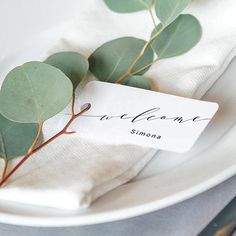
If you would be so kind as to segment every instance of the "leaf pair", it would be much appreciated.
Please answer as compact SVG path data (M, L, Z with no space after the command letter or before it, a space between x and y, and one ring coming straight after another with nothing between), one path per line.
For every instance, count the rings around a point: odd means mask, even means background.
M156 38L153 42L152 46L156 53L159 59L168 58L178 56L188 51L192 48L198 43L200 39L202 34L201 30L201 26L198 20L194 16L187 14L182 16L181 13L189 4L192 0L155 0L155 8L156 16L160 19L160 24L154 29L152 33L152 38L158 31L162 32Z
M80 54L72 52L62 52L51 56L44 62L29 62L15 68L8 73L2 85L0 93L0 158L9 159L25 154L33 142L37 134L39 125L59 112L69 103L73 95L73 91L84 77L88 69L88 61Z
M163 25L167 25L169 24L176 19L179 15L187 6L190 2L192 0L104 0L108 7L115 12L122 13L128 13L135 12L143 10L146 10L151 8L154 3L155 7L155 11L157 16L160 20L162 24Z
M201 27L197 19L190 15L181 15L171 24L164 29L153 41L150 48L149 46L146 51L137 64L131 71L135 75L142 75L146 72L153 62L154 54L153 50L155 51L159 59L163 59L180 55L188 51L197 44L201 37ZM113 83L124 74L127 72L138 56L147 42L140 39L129 37L124 37L107 42L97 49L89 58L90 66L90 70L99 80ZM146 86L142 87L142 80L134 81L134 77L129 79L131 80L133 86L147 88ZM163 29L159 26L152 33L153 37L158 31ZM145 68L145 69L140 71L141 68ZM136 71L139 71L137 74Z
M138 0L122 0L118 1L114 0L105 0L105 2L109 8L116 12L134 12L150 8L153 2L155 8L156 16L160 19L160 24L153 30L152 35L153 37L160 29L161 33L153 42L152 46L156 53L159 59L172 57L180 55L188 51L197 44L201 37L201 27L199 22L194 16L190 15L180 15L183 10L187 7L191 0L156 0L152 1Z
M90 66L90 70L100 81L114 82L127 73L127 76L126 80L121 81L124 84L144 88L151 88L150 82L142 76L149 68L153 62L154 52L156 53L158 59L161 59L173 57L180 55L188 51L198 43L201 37L201 26L197 19L193 16L188 14L184 15L180 15L184 8L189 4L190 0L158 0L154 1L144 0L105 0L105 2L109 8L116 12L125 13L138 11L150 8L154 2L156 14L161 23L153 30L150 41L148 42L136 38L126 37L113 40L104 44L96 50L89 58ZM130 68L144 48L145 44L150 44L145 53L131 71L131 74L128 73Z
M120 77L129 70L133 63L140 53L142 49L146 43L146 41L139 39L131 37L124 37L107 42L97 49L95 51L89 58L90 70L99 80L113 83ZM148 49L137 64L131 71L133 74L141 68L146 65L152 63L154 55L153 49L149 48ZM134 77L130 76L127 80L123 81L123 84L132 85L136 87L142 87L142 83L147 84L142 81L141 77L138 76ZM141 71L138 75L142 75L146 70ZM138 81L137 78L141 78ZM145 88L148 86L145 84Z

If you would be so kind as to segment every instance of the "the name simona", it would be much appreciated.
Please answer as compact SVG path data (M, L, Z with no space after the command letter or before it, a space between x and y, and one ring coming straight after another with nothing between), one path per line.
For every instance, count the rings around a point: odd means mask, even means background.
M133 128L130 132L130 133L135 135L142 136L155 139L161 139L161 135L149 133L134 129Z

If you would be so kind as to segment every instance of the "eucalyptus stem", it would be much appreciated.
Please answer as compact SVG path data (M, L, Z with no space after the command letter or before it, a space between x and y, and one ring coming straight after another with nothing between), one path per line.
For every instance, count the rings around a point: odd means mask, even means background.
M27 153L31 153L34 149L37 144L38 141L42 132L43 123L40 123L39 126L38 132L35 139L33 143L29 149Z
M152 8L153 5L155 0L153 0L152 3L148 8L148 10L151 16L151 18L155 28L157 27L156 21L153 13Z
M148 64L144 66L136 71L132 72L134 75L141 72L146 69L152 65L159 60L158 59L157 57L155 60Z
M2 180L5 176L8 168L8 159L6 155L6 154L3 156L4 165L2 174L1 178ZM4 140L2 140L2 145L3 153L6 153L5 146Z
M46 141L40 145L38 147L34 148L37 142L37 141L34 142L34 146L32 145L28 152L10 172L1 179L0 186L1 186L17 171L19 167L35 153L45 146L50 143L54 140L60 136L64 134L69 134L76 133L73 131L71 132L67 131L68 128L71 124L77 117L81 115L85 112L89 110L91 106L91 104L87 103L89 104L84 104L86 105L81 111L76 114L72 114L70 119L61 131L56 134ZM74 107L74 99L72 99L72 103ZM38 139L41 133L42 132L38 132L39 136L38 134ZM40 128L42 131L42 126Z
M120 83L126 78L131 75L136 74L132 72L132 70L137 64L144 54L150 45L158 36L164 29L166 27L161 27L150 39L150 40L146 42L146 43L142 49L140 53L135 60L131 65L127 72L125 73L114 82L116 83Z
M1 179L3 180L5 177L8 169L9 161L10 160L4 159L4 169L3 170Z
M72 108L71 109L72 115L75 115L75 107L74 109L75 103L75 95L73 92L72 101Z

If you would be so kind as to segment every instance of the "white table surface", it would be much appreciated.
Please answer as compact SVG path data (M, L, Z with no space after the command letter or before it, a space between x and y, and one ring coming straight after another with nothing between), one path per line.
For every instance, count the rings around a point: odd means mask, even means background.
M136 236L196 236L208 223L236 194L236 176L235 176L214 188L191 199L167 208L145 215L125 220L110 223L79 227L57 228L38 228L17 226L0 224L0 235L3 236L122 236L127 236L131 235Z

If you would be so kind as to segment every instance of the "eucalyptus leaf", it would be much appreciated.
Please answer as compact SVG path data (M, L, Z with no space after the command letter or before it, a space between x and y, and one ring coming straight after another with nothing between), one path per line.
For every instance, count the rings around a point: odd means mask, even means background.
M38 124L32 123L28 123L26 124L14 122L7 119L0 114L0 158L2 158L5 160L10 160L16 157L21 156L26 154L28 150L31 146L35 139L39 128ZM38 143L39 145L42 141L42 136L41 136Z
M131 76L124 79L121 83L121 84L129 86L134 87L140 88L148 90L152 90L151 81L145 77L143 76L137 75L135 76Z
M177 19L164 29L152 43L152 47L157 54L158 58L160 59L174 57L185 53L195 46L199 41L201 37L202 33L201 26L198 20L192 15L187 14L185 15L180 15ZM155 35L156 30L154 29L151 35Z
M122 13L126 13L135 12L147 9L152 5L153 1L154 0L104 0L104 1L111 10L115 12Z
M108 42L104 44L95 51L89 58L90 70L99 80L109 82L114 82L121 76L128 71L142 50L147 41L141 39L130 37L125 37L117 39ZM149 47L136 65L131 71L134 72L145 66L149 64L153 61L154 53L151 47ZM139 74L144 74L149 68L140 72Z
M158 0L156 1L155 2L155 9L157 17L158 17L162 24L163 25L165 26L169 24L175 20L187 6L190 2L192 0Z
M56 68L47 64L40 62L29 62L17 67L10 71L3 82L0 93L0 112L7 118L13 121L25 123L41 123L60 112L70 102L73 91L73 87L71 82L62 71Z
M71 81L73 85L73 89L75 90L78 85L83 79L84 78L88 71L89 66L88 61L84 56L79 53L75 52L71 52L69 51L67 52L62 52L56 53L48 57L44 62L57 68L61 70Z

